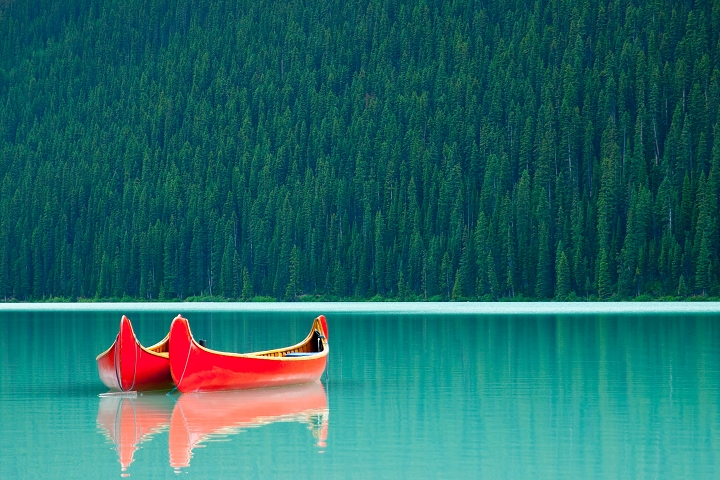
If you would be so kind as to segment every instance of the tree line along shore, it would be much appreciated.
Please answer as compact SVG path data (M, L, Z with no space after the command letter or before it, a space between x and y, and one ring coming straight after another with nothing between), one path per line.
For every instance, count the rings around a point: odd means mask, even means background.
M104 299L149 300L328 300L707 299L720 297L720 2L636 1L310 0L305 1L117 0L44 0L33 2L0 1L0 300L30 301Z

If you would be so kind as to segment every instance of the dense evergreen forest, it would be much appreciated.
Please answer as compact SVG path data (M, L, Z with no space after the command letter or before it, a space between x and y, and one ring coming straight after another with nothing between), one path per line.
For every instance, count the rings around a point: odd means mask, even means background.
M444 299L606 299L720 296L720 232L718 222L720 171L720 1L662 0L109 0L0 0L0 300L80 299L269 298Z

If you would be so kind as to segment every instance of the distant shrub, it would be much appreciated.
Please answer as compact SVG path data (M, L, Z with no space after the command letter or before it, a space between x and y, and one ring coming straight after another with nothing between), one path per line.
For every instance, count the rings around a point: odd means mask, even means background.
M251 301L254 302L274 302L278 300L274 297L270 296L254 296Z
M655 299L652 295L645 293L640 295L633 298L632 297L632 301L639 302L643 302L654 301Z

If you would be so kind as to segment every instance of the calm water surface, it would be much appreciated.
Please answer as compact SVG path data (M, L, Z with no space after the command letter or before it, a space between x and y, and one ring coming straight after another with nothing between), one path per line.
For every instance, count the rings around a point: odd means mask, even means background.
M720 470L720 314L506 315L358 314L349 303L345 311L328 314L331 353L327 374L319 384L293 388L192 395L146 394L136 399L99 398L106 390L97 377L95 356L113 343L122 313L128 314L142 343L151 344L163 338L175 313L185 313L197 338L207 338L210 349L248 351L284 346L305 338L315 315L326 312L281 312L183 311L183 305L170 305L168 311L0 311L0 478L95 477L175 478L176 474L199 478L262 477L339 478L458 478L719 478Z

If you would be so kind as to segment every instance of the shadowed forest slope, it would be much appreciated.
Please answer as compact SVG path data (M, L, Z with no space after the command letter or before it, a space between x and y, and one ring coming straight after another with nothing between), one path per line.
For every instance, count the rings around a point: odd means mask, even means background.
M0 298L39 300L47 297L168 299L207 295L246 299L259 295L291 300L304 295L446 299L549 298L720 295L718 201L720 185L720 2L664 1L280 0L110 0L0 1Z

